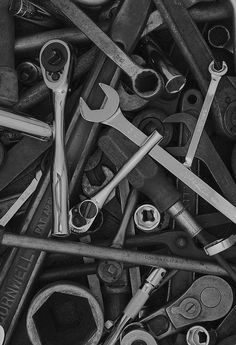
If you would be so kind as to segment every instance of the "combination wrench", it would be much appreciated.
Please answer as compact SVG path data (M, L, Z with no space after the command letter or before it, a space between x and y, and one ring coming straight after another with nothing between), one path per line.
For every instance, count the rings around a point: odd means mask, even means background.
M162 78L157 72L152 69L147 68L143 68L133 62L125 52L108 36L79 8L71 1L57 0L51 0L52 3L69 19L97 46L128 75L131 81L132 87L135 93L141 97L149 99L161 93L162 91Z
M144 138L143 142L140 144L140 148L131 158L118 172L110 182L100 191L94 196L90 199L86 199L79 204L72 208L69 213L69 226L71 230L76 233L85 233L90 228L98 214L99 211L103 206L105 202L111 193L114 189L134 168L143 158L155 145L161 141L162 135L155 131L147 138Z
M216 62L212 61L209 66L209 71L211 75L211 80L205 99L200 113L198 119L197 123L190 142L188 150L186 155L184 164L187 168L191 169L191 168L201 136L206 122L218 85L222 76L226 74L228 70L226 63L223 60L221 69L215 69L215 63Z
M149 153L150 156L184 183L205 200L228 218L234 223L236 223L236 208L212 188L178 161L157 144ZM107 99L104 109L95 110L91 110L82 98L80 100L80 106L81 114L85 120L93 122L101 122L110 126L116 129L123 134L137 145L140 146L146 138L146 135L127 120L122 113L119 107L119 95L113 88L107 85L100 83L100 86L106 95Z
M68 217L69 206L68 189L68 184L67 167L65 154L64 111L69 81L71 53L67 44L60 40L53 40L46 43L42 48L40 54L40 64L45 84L53 91L53 98L55 118L54 131L55 148L52 175L53 212L54 223L52 233L55 236L69 236Z

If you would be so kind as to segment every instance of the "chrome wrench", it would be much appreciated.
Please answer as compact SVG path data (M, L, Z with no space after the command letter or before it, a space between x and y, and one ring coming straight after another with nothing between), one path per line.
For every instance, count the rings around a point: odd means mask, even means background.
M30 184L25 190L19 197L16 201L8 210L0 220L0 226L6 226L6 225L12 218L17 212L25 202L26 202L36 189L40 179L42 175L42 171L41 170L37 171L37 172L35 177Z
M205 200L228 218L234 223L236 224L236 208L212 188L178 161L157 144L149 153L150 156L184 183ZM122 113L119 107L119 94L111 87L102 83L100 86L106 95L107 99L104 109L95 110L91 110L82 98L80 100L80 106L81 114L85 120L93 122L101 122L110 126L118 130L137 145L139 146L146 140L146 135L127 120Z
M195 156L198 145L209 113L218 85L222 76L226 74L228 70L226 63L223 60L221 69L216 69L214 60L209 64L209 71L211 75L211 80L205 99L200 113L198 119L196 126L194 130L185 159L184 165L191 170L192 163Z
M68 18L100 49L126 73L131 80L132 86L136 94L143 98L149 99L161 93L162 91L162 78L157 72L152 69L141 67L132 61L126 53L105 33L78 7L70 0L51 0L52 3Z
M103 206L105 202L111 193L114 189L135 167L154 146L161 141L162 137L157 131L154 131L149 137L145 137L143 141L140 144L140 148L122 168L118 172L110 182L100 191L94 196L90 199L86 199L79 204L72 208L69 213L69 223L70 229L74 232L81 233L85 233L90 228L94 221L99 211ZM76 224L78 220L83 223Z
M71 56L69 47L66 43L60 40L51 40L42 47L40 54L40 63L44 80L48 88L52 90L55 116L54 130L55 144L54 160L53 164L52 177L53 210L54 220L52 234L55 236L69 236L68 217L69 204L68 191L68 181L66 160L65 153L64 112L65 104L68 88Z

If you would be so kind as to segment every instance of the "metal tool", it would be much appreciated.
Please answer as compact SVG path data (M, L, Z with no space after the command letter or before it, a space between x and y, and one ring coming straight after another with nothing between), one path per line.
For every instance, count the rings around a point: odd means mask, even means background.
M68 184L67 167L65 154L64 111L66 98L69 84L69 80L71 65L71 57L70 50L67 44L59 40L52 40L44 45L40 53L40 63L45 84L53 91L53 97L55 121L55 129L54 133L55 139L55 149L52 173L53 179L52 183L54 222L52 234L55 236L69 236L68 217L69 202L68 195Z
M97 26L94 23L88 16L71 1L69 0L66 3L62 0L51 0L52 3L59 8L62 13L68 18L95 44L111 59L128 75L131 80L133 90L141 97L146 98L151 98L161 93L162 89L162 83L159 74L153 70L148 68L143 68L134 63L124 51L116 44Z
M120 338L120 344L123 345L131 345L134 343L142 343L150 345L157 345L157 343L154 337L144 329L141 327L139 323L133 323L131 324L130 324L125 328L124 333Z
M131 299L120 318L119 319L107 339L105 340L104 345L114 345L117 341L122 331L129 321L133 320L138 314L141 309L143 308L151 293L162 281L166 273L166 270L162 268L155 268L150 274L146 280L144 284Z
M216 333L214 337L213 338L212 333L207 332L207 329L201 326L197 325L198 326L194 326L189 329L186 335L186 340L188 345L206 345L215 344L216 340Z
M208 41L211 46L215 48L222 48L220 49L226 48L229 44L230 39L231 41L231 35L227 27L223 25L221 25L217 24L219 25L214 25L211 27L210 28L208 32Z
M36 119L26 116L19 115L13 112L4 110L5 109L0 109L0 126L1 126L15 130L16 130L29 136L37 138L43 140L48 140L53 138L53 128L49 125L48 124Z
M168 94L175 94L181 91L184 87L186 83L186 77L180 73L173 65L165 55L159 46L149 37L145 37L143 41L143 53L151 66L155 69L160 71L164 79L165 89Z
M233 302L233 292L231 287L224 279L214 276L203 276L202 278L196 279L187 291L181 296L164 307L151 314L144 317L140 320L141 324L147 327L150 333L157 339L162 339L183 329L193 324L221 319L224 316L228 313L232 306ZM160 327L156 327L156 325L160 325Z
M149 153L150 156L173 174L214 207L235 223L236 223L236 216L235 207L231 204L202 180L190 171L158 145L156 145ZM119 108L119 97L116 91L108 85L100 84L101 87L107 97L107 101L104 108L99 110L91 110L83 100L82 97L80 100L81 114L87 121L96 122L101 122L115 128L127 137L137 145L140 146L146 138L145 134L134 126L124 117Z
M153 205L149 204L143 204L137 208L134 214L134 220L136 225L138 229L143 231L144 232L149 233L155 231L160 223L161 219L161 215L157 208Z
M27 330L30 340L33 345L41 345L49 341L54 345L58 342L57 337L61 337L61 344L67 344L72 341L75 342L79 339L81 344L92 344L97 345L102 335L104 324L103 312L97 300L89 291L80 285L71 283L58 282L44 287L33 299L28 310L27 315L26 324ZM48 325L51 331L48 334Z
M42 175L42 171L37 171L35 178L34 178L30 184L26 189L19 197L16 201L4 215L0 220L0 226L6 226L6 225L12 218L25 202L26 202L36 189L40 179Z
M207 254L207 255L212 256L216 255L232 247L236 242L236 235L232 235L225 239L223 239L217 240L205 246L204 249Z
M79 205L71 209L69 213L69 223L71 231L75 232L82 233L86 232L91 226L97 216L99 211L103 206L106 200L115 187L127 176L130 172L143 158L162 138L162 137L158 132L154 131L152 135L144 140L140 146L141 147L133 156L118 172L108 184L100 191L94 196L90 199L82 201Z
M188 151L186 155L184 165L190 169L201 137L209 112L219 83L222 76L226 74L228 69L226 64L223 60L221 69L218 69L215 67L215 63L213 60L209 66L209 71L211 75L211 80L205 99L200 113L198 119L194 132L189 145Z
M116 235L111 244L110 248L115 248L122 249L124 244L126 234L128 229L127 229L135 207L137 203L137 199L138 195L137 191L132 190L129 195L126 203L123 217L119 228ZM110 260L102 260L98 265L97 272L101 280L109 284L113 283L120 278L123 271L123 263Z

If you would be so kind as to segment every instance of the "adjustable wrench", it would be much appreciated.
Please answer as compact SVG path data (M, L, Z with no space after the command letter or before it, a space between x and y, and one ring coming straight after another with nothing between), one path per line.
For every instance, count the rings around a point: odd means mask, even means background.
M140 146L141 147L131 158L119 171L109 183L100 191L94 196L90 199L82 201L79 205L71 209L69 213L69 225L71 230L75 232L84 233L90 228L94 221L99 211L103 206L106 200L112 191L130 172L142 159L162 138L162 137L158 132L154 131L150 137L144 139ZM79 224L76 223L78 219ZM78 212L79 214L79 220L78 217Z
M156 145L149 153L150 156L173 174L214 207L226 216L234 223L236 223L236 208L213 189L174 158L158 145ZM99 110L91 110L81 97L80 102L81 115L88 121L97 122L101 122L115 128L131 140L137 145L140 146L146 138L146 135L129 122L123 115L119 107L119 97L116 91L111 87L102 83L100 86L108 98L104 108Z
M134 92L141 97L149 99L161 93L162 91L162 80L159 74L152 69L140 67L130 59L128 55L114 43L112 39L108 36L80 9L70 0L65 1L63 0L51 0L52 3L59 8L61 12L75 24L80 30L112 60L128 75L131 81Z
M205 99L200 113L198 119L192 138L190 142L188 150L186 155L184 164L187 168L191 168L194 157L204 128L216 91L221 78L221 77L227 73L228 68L225 62L223 60L221 69L216 69L214 60L209 64L209 71L211 75L211 80Z
M53 91L53 97L55 117L55 149L52 175L53 212L54 214L54 224L52 234L56 236L69 236L68 219L69 200L68 197L68 181L66 159L65 155L64 112L65 104L68 88L71 56L69 48L67 44L60 40L51 40L42 47L40 54L40 63L44 80L47 87Z

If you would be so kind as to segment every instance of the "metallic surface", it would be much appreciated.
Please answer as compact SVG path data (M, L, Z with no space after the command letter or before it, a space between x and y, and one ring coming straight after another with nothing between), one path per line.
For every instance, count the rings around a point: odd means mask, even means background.
M219 194L180 163L159 146L157 144L148 154L172 173L213 206L235 223L236 223L236 218L235 207L231 204ZM124 117L119 108L119 97L116 91L108 85L100 84L107 97L107 102L103 110L91 110L81 97L80 103L81 105L81 115L88 121L97 122L101 122L110 126L116 129L126 136L137 145L140 146L147 136L134 126Z
M44 80L48 88L52 90L53 94L54 114L54 156L52 172L52 184L54 223L52 232L54 236L69 236L69 228L68 213L69 207L68 184L67 166L65 154L65 142L64 115L66 98L69 86L69 74L71 59L70 51L68 45L62 41L58 40L53 40L45 44L42 48L40 54L40 63ZM60 61L61 55L58 59L55 55L57 54L57 48L59 56L64 49L68 55L63 57L65 61ZM49 51L50 56L46 57L46 51ZM58 67L58 62L63 64L62 67ZM50 61L57 61L54 63L50 66Z
M90 228L96 217L99 211L103 206L106 200L109 196L113 190L135 167L143 158L157 143L161 141L162 137L158 132L154 131L152 135L145 139L140 146L140 149L131 157L129 161L125 163L122 167L107 185L94 196L89 200L85 200L80 203L78 207L78 211L81 217L85 220L85 224L78 226L73 222L73 212L74 211L70 210L69 217L69 223L70 229L74 232L86 232Z
M133 62L126 53L119 48L99 27L94 24L92 20L81 11L76 5L69 1L65 4L65 2L60 0L52 0L53 4L56 6L87 36L111 59L131 78L132 85L133 89L140 97L147 98L151 98L157 95L161 92L161 79L158 74L158 73L153 70L146 68L142 68Z
M143 204L137 208L134 214L134 220L136 225L138 229L142 230L144 232L150 232L155 231L155 230L158 226L161 220L161 216L160 213L154 205L148 204Z
M27 117L20 115L14 113L3 109L0 109L0 125L4 127L6 127L10 129L16 130L27 135L43 140L48 140L52 138L53 136L53 130L51 126L39 120L33 118Z
M204 327L200 326L192 326L188 331L186 336L186 340L188 345L209 345L210 343L210 336L208 332ZM204 341L201 341L202 338L204 338ZM205 335L205 337L202 336Z
M90 313L84 315L85 310L74 310L74 312L81 316L81 313L85 317L90 317L92 318L84 321L85 323L94 321L96 325L96 330L87 338L87 333L83 338L87 339L86 344L91 345L97 345L102 335L104 324L103 313L99 304L92 294L86 289L81 286L67 282L64 283L51 284L45 287L35 296L31 303L27 313L27 317L26 322L27 330L30 340L33 345L42 345L41 336L36 320L36 315L44 308L46 308L47 301L54 295L55 296L56 294L68 296L73 296L75 305L76 298L78 300L78 304L81 303L81 300L87 300L88 305L90 309ZM69 317L73 321L73 315L66 315L66 312L69 312L68 306L66 309L66 303L64 303L65 308L63 312L64 313L63 318ZM65 339L71 339L69 333L64 331L61 336L65 337ZM70 326L76 335L76 329L72 322ZM53 307L49 305L46 314L50 312L50 309L53 310ZM67 305L69 304L69 300L67 300ZM82 309L83 308L84 304L81 304ZM55 320L55 325L57 321L59 320ZM55 332L53 328L51 330Z
M228 70L226 63L223 60L221 69L215 69L215 63L213 60L209 66L209 71L211 75L211 81L200 113L191 139L187 153L185 159L184 165L190 169L202 134L205 124L207 120L212 103L215 96L218 85L222 76L226 74Z

